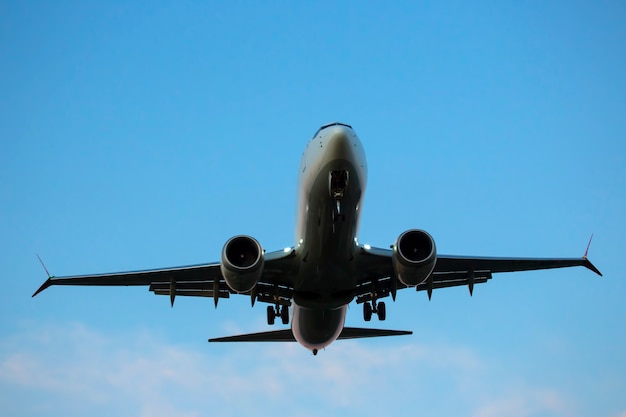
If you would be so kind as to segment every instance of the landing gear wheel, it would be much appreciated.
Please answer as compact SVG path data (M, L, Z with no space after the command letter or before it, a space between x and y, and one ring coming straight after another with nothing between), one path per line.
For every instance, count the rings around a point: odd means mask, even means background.
M384 321L386 318L386 307L384 302L379 302L377 308L377 314L380 321Z
M368 322L371 320L372 316L372 307L370 303L368 302L364 302L363 305L363 314L364 320Z
M289 323L289 311L288 306L282 306L280 314L281 319L283 324L285 325Z
M268 325L274 325L276 315L275 312L274 307L270 306L268 306L267 309L267 321Z

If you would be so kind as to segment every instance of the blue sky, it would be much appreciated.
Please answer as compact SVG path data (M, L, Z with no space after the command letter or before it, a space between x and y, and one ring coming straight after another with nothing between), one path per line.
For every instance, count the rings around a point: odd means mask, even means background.
M0 2L0 225L3 296L0 318L0 411L12 416L195 416L281 413L294 416L351 415L498 416L626 416L626 284L622 267L626 249L626 27L624 2L393 2L134 2ZM143 288L52 288L31 300L31 294L46 278L34 254L41 254L52 274L61 275L173 266L218 260L223 243L236 233L252 234L270 251L293 243L297 166L306 142L319 126L335 120L352 124L368 155L369 175L359 241L386 248L402 231L419 226L434 235L439 253L504 256L582 256L590 234L595 233L589 256L605 275L603 279L582 268L498 275L469 295L466 287L436 291L429 303L425 293L400 292L396 303L387 302L388 319L381 327L414 330L413 336L335 343L315 357L296 344L208 345L206 338L267 329L263 304L251 309L247 297L223 299L216 311L208 299L178 299L172 310L166 297L156 297ZM361 307L352 304L347 324L362 326Z

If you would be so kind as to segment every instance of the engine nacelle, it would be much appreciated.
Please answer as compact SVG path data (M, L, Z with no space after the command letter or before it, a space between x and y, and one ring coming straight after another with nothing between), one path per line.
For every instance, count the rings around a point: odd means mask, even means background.
M426 231L414 229L406 231L399 236L394 247L392 259L393 267L397 278L404 284L408 286L415 286L425 281L432 274L436 261L436 247L433 239Z
M235 292L242 293L250 291L256 284L262 273L264 264L263 249L257 240L249 236L240 235L233 237L227 241L223 248L222 252L220 270L228 286Z

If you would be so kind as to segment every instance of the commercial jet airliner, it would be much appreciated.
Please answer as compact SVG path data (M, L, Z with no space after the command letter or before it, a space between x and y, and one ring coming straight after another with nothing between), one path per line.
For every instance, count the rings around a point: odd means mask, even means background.
M467 286L471 296L475 284L484 283L495 273L583 266L601 276L600 272L587 258L587 253L581 258L505 258L438 255L433 237L424 230L414 229L402 232L390 249L377 248L359 243L357 235L367 177L367 166L363 147L352 127L342 123L333 123L321 127L307 144L299 167L297 215L294 246L267 254L257 239L244 235L232 237L224 245L219 262L151 270L48 278L32 297L52 285L133 286L144 285L157 295L169 295L172 307L176 296L212 297L216 308L220 298L229 298L231 294L242 294L250 298L252 305L257 301L267 303L267 323L272 326L278 317L284 325L289 324L289 307L292 307L291 327L280 330L209 339L209 342L296 341L315 354L338 339L343 339L412 334L407 331L344 327L348 304L354 300L363 306L363 319L369 322L374 314L382 321L386 319L385 297L391 296L394 301L398 290L412 287L419 291L425 290L430 298L434 289L456 286Z

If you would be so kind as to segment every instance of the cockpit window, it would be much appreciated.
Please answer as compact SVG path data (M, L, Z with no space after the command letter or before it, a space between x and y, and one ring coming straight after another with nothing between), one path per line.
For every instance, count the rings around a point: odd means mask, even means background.
M344 126L349 128L352 129L352 128L350 125L338 122L333 122L335 123L331 123L324 125L318 129L314 135L313 134L313 138L317 137L317 136L321 131L322 130L332 126Z
M320 129L320 130L324 129L328 127L339 125L339 126L343 126L347 127L351 129L352 128L350 125L338 122L334 122L334 123L327 124L322 126Z

